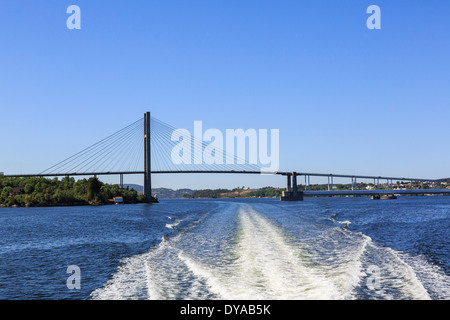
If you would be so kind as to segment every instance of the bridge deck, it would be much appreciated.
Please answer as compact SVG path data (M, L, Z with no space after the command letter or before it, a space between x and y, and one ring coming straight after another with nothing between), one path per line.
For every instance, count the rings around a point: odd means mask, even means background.
M322 191L304 191L304 196L310 197L313 196L348 196L361 195L365 196L380 195L389 195L393 194L398 195L413 195L436 194L446 194L450 195L450 189L406 189L404 190L344 190Z
M436 179L413 178L399 177L370 176L362 175L329 174L316 173L296 172L295 174L298 176L323 177L344 178L367 179L393 180L400 181L434 182L440 182L440 180ZM2 175L5 177L48 177L71 176L84 176L117 175L125 175L144 174L144 171L108 171L106 172L78 172L68 173L24 174ZM272 172L250 171L246 171L224 170L220 171L214 170L209 171L201 170L181 170L179 171L152 171L151 174L248 174L277 175L281 175L285 176L294 174L291 172Z

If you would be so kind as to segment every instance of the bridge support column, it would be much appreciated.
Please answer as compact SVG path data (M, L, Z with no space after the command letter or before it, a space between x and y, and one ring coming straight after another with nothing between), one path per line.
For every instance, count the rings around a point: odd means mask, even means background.
M151 121L150 112L146 112L144 115L144 185L143 192L146 198L146 202L150 203L154 203L158 202L157 199L152 196L151 185L151 126Z
M286 174L287 178L287 184L286 191L283 191L280 200L283 201L303 201L303 193L302 191L298 191L297 186L297 174L298 173L294 172L292 173L293 174L289 173ZM292 177L293 186L291 183L291 175Z
M297 185L297 174L294 172L292 176L293 193L293 195L295 198L298 194Z
M291 192L292 191L291 182L291 175L289 174L287 174L287 183L286 190L287 192Z
M333 175L329 175L328 178L328 191L332 191L334 186L333 177ZM331 181L331 185L330 183Z

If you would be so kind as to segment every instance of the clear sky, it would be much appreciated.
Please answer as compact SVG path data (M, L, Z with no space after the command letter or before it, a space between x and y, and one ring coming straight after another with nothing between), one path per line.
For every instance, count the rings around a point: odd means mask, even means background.
M3 144L0 153L0 173L35 173L43 170L140 118L146 110L159 119L176 127L192 130L194 120L202 120L205 128L280 129L280 170L344 174L383 175L434 178L449 177L450 149L450 0L417 1L279 0L206 0L162 1L4 0L0 9L0 136ZM200 176L155 176L153 187L190 188L285 185L282 177ZM381 10L381 30L369 30L366 25L368 5L377 4ZM66 8L74 4L81 8L81 30L68 30ZM137 182L127 176L125 182Z

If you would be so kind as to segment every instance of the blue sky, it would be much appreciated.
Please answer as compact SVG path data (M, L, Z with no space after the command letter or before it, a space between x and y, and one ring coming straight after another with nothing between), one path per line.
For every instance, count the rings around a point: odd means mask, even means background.
M0 154L0 173L32 173L39 172L131 123L149 111L157 118L176 127L192 130L194 120L202 120L205 128L259 128L280 130L280 169L286 171L403 176L437 178L450 176L449 120L450 116L450 2L446 0L420 1L347 1L341 0L297 1L205 1L115 1L10 0L2 2L0 13L0 94L2 150ZM281 177L204 176L155 176L154 187L190 188L285 185ZM381 30L368 30L366 8L373 3L381 8ZM68 30L66 8L73 4L81 8L81 30ZM126 182L141 182L127 177Z

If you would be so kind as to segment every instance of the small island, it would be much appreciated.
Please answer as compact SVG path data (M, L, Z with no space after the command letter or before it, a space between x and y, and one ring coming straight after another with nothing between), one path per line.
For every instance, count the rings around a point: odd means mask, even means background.
M117 185L108 184L101 182L98 178L94 177L87 179L80 179L76 181L73 177L65 177L60 180L56 178L51 179L30 177L24 178L4 178L0 176L0 207L35 207L58 206L100 205L113 204L117 202L113 200L120 198L122 203L131 204L145 202L145 196L130 188L121 188Z

